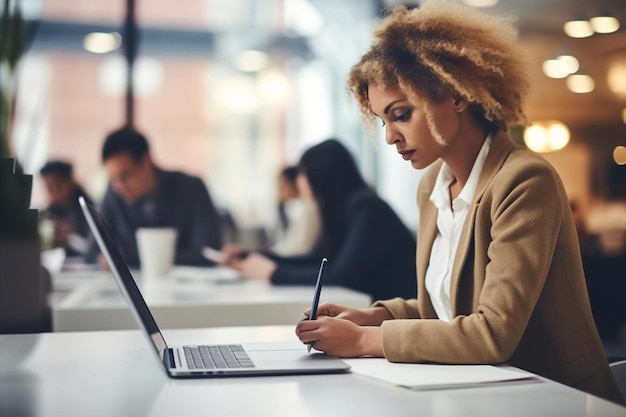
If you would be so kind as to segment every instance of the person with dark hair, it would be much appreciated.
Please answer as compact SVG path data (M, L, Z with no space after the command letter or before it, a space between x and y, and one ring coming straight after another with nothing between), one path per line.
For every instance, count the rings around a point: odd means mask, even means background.
M557 172L547 161L523 146L514 143L506 129L525 120L522 105L528 89L527 65L511 20L450 1L425 0L418 9L395 8L383 18L376 30L374 44L349 73L348 88L359 103L366 120L383 122L386 142L417 170L426 169L417 191L419 214L416 260L418 292L408 299L381 299L365 310L325 303L318 307L318 319L298 322L295 331L300 340L327 354L348 357L369 356L384 357L391 362L461 364L497 364L506 363L597 396L623 404L592 317L575 226L567 194Z
M298 164L299 173L297 180L301 196L314 198L319 208L322 226L321 237L317 246L307 257L280 257L253 252L243 259L238 259L232 252L225 263L237 269L247 278L268 280L275 284L291 284L314 285L321 257L328 257L328 265L324 283L347 287L368 294L374 299L412 296L416 293L415 266L415 238L394 211L364 181L351 154L337 139L329 139L305 151Z
M289 218L285 207L287 202L298 197L298 191L296 181L298 173L298 169L297 166L288 166L282 169L278 177L278 202L279 220L283 228L287 229L289 225Z
M53 247L61 247L65 249L67 256L76 256L84 254L89 246L88 240L90 235L88 226L79 206L78 197L83 196L87 201L91 202L90 198L79 184L74 180L72 164L59 160L53 160L46 163L40 170L40 175L44 183L48 199L48 207L42 211L42 222L48 221L52 222L53 236L49 244Z
M281 256L296 256L310 253L319 239L321 224L318 208L314 198L305 198L299 194L297 182L298 172L298 166L288 166L281 170L278 179L278 215L270 234L271 238L271 244L270 251Z
M125 127L108 134L102 149L102 161L110 181L109 186L101 204L102 214L108 225L112 235L129 265L136 267L139 263L138 249L135 235L137 228L150 227L170 227L177 229L175 263L189 265L206 265L210 263L202 256L202 250L205 246L220 247L222 240L219 217L206 187L200 178L177 172L163 170L155 165L150 154L148 142L144 136L135 129Z

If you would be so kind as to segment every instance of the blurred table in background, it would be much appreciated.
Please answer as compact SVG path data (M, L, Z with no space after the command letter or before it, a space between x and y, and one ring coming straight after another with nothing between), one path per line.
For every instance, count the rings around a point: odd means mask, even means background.
M138 271L131 271L160 328L193 328L197 327L294 324L303 318L302 312L310 306L313 295L315 277L312 277L312 286L275 286L265 282L242 280L235 271L225 268L199 268L176 266L168 277L143 281ZM110 272L80 269L52 274L53 291L50 298L54 331L75 331L133 329L138 328L126 301L119 290ZM344 288L328 286L322 289L321 300L359 308L367 308L371 301L368 295Z

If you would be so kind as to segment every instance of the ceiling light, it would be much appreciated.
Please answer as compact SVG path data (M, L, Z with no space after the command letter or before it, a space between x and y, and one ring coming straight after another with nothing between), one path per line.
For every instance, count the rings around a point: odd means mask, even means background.
M622 146L616 146L613 152L614 161L619 165L626 165L626 147Z
M101 54L113 51L119 48L123 39L120 34L116 32L107 33L99 32L93 32L86 35L83 40L83 48L89 52Z
M524 131L524 141L527 147L536 152L548 152L558 150L563 148L568 144L570 137L570 132L566 125L561 122L553 120L548 121L535 122Z
M626 98L626 55L621 55L611 59L608 66L607 78L607 82L610 90L617 95L622 98Z
M572 74L578 71L579 67L580 67L579 62L574 56L570 55L561 55L557 57L557 60L563 63L567 68L567 69L571 75Z
M588 93L594 90L595 84L593 78L588 75L582 74L573 74L568 76L566 80L566 84L569 90L575 93L583 94L584 93Z
M600 15L602 16L597 16L590 19L591 26L595 32L604 34L608 33L612 33L618 30L620 26L620 23L618 19L612 16L606 15Z
M579 68L579 63L577 59L571 55L561 55L556 58L544 61L542 65L542 69L545 75L551 78L564 78L571 74L575 73Z
M547 129L548 133L548 145L551 150L558 150L564 148L568 143L570 138L570 134L568 128L564 124L560 123L554 123L549 125Z
M533 151L538 152L542 152L546 149L547 145L547 131L541 126L534 124L525 130L524 135L524 141L527 147Z
M556 59L550 59L543 62L542 69L545 75L549 77L558 79L567 77L571 73L566 63L560 60Z
M594 32L590 22L586 20L580 19L565 22L564 27L564 32L569 36L575 38L583 38L590 37Z

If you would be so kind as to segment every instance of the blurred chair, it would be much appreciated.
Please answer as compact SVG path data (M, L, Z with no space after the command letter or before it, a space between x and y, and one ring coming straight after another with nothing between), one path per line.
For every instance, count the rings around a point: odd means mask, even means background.
M616 380L623 398L626 399L626 360L621 360L621 361L610 363L610 367L613 374Z

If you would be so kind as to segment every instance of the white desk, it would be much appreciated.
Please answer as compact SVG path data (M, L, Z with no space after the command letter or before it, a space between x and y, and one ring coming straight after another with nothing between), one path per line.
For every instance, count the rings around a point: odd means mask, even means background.
M222 269L177 267L169 277L160 281L142 282L139 274L133 272L145 298L160 328L185 328L219 326L264 325L294 324L302 318L302 312L310 306L313 294L313 286L273 286L267 283L256 281L236 280L232 271ZM136 329L137 325L111 274L107 272L67 272L53 276L52 318L54 331L112 330ZM371 301L368 295L343 288L327 286L322 289L322 300L359 308L369 307Z
M414 391L355 374L233 378L221 379L171 380L166 377L143 335L136 331L124 331L51 333L35 335L0 335L0 416L59 417L88 416L92 417L189 416L279 416L342 416L395 416L462 416L473 417L564 416L571 417L594 416L626 416L626 408L547 380L484 387L425 391ZM170 343L216 343L296 340L292 326L185 329L166 330L164 334Z

